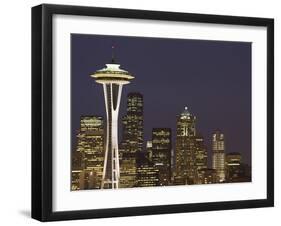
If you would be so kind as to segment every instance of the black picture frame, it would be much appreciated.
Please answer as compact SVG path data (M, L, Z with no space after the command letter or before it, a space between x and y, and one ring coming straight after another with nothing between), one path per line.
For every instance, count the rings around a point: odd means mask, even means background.
M71 220L75 219L98 218L157 214L218 210L239 209L246 208L269 207L274 206L274 19L230 16L196 14L171 12L149 11L125 9L102 8L92 7L57 5L43 4L32 8L32 218L42 221ZM267 27L267 198L255 200L237 201L215 202L190 204L177 204L154 206L150 206L123 208L97 209L93 210L79 210L56 212L52 211L52 204L53 200L52 191L52 102L53 95L52 90L52 19L54 14L91 16L121 18L148 19L154 20L192 22L219 24L257 26Z

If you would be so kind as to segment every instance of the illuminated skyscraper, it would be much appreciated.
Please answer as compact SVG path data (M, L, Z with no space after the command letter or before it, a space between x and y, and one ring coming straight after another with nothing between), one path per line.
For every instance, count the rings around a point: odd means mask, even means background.
M184 110L178 117L177 120L176 149L176 177L175 179L177 184L193 184L195 179L196 171L196 142L195 138L196 134L195 121L196 123L196 117L190 113L186 106Z
M169 185L171 177L171 147L172 149L171 139L172 133L170 128L153 128L152 131L152 161L154 165L159 171L159 184L160 186L164 186Z
M114 56L112 56L111 62L104 68L95 72L92 76L97 82L103 85L104 94L106 111L107 119L107 129L105 154L103 174L101 188L110 188L114 189L119 187L120 172L119 165L118 137L118 115L123 85L129 84L134 77L127 71L120 68L120 65L115 62Z
M196 144L196 152L195 150L196 157L195 155L196 161L196 168L198 169L207 168L207 149L204 143L204 138L201 136L197 135L195 138Z
M194 183L198 184L199 183L200 183L199 175L200 173L199 171L203 169L207 169L207 149L204 143L204 140L202 136L197 135L194 139L195 139L195 178Z
M136 182L137 160L137 153L143 151L143 96L139 93L129 93L127 96L127 108L126 115L122 119L123 132L122 133L122 141L120 145L120 187L134 187Z
M72 174L73 178L72 183L72 190L83 189L87 189L100 188L103 170L104 154L104 122L102 116L81 116L80 121L80 127L79 132L77 136L77 142L76 151L72 155Z
M212 136L212 152L213 150L212 157L212 168L216 170L217 178L217 182L224 182L225 180L225 145L224 134L218 130L214 132Z
M143 151L143 100L143 96L139 93L129 93L127 96L127 111L126 115L122 118L123 130L123 138L122 142L124 145L126 150L130 152Z

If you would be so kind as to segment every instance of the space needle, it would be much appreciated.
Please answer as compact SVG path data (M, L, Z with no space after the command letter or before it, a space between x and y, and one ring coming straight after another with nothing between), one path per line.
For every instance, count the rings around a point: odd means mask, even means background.
M129 84L134 77L127 71L120 68L120 64L116 63L114 55L114 46L112 46L112 57L111 62L105 65L105 67L97 71L91 75L95 80L98 83L102 84L103 86L104 95L106 111L107 119L106 146L105 151L103 173L101 185L101 189L107 188L116 189L119 187L120 170L119 165L118 138L118 115L123 85Z

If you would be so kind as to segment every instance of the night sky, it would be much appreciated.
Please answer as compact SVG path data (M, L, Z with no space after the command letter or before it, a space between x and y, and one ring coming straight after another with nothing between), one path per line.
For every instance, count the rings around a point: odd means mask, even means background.
M71 63L72 89L71 96L72 150L75 146L77 130L79 129L79 120L81 115L100 115L106 117L102 85L97 83L89 76L95 71L104 67L106 63L110 63L112 51L111 46L115 46L115 54L117 62L121 64L121 68L129 71L136 78L129 84L124 86L122 96L119 115L120 133L121 127L121 118L126 112L127 92L140 92L144 97L144 134L145 142L151 139L151 130L155 127L167 127L172 128L173 138L173 149L175 149L176 117L187 106L190 112L197 117L196 127L198 132L204 136L208 151L209 164L211 159L211 134L216 129L220 129L225 135L226 153L233 152L240 152L244 162L251 164L251 43L245 42L213 41L177 39L112 36L71 34Z

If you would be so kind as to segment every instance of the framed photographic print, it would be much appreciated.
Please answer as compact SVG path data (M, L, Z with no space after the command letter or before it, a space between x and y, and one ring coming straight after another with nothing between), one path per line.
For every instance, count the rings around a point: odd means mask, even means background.
M48 221L141 215L246 208L274 206L274 114L273 80L274 58L274 23L273 19L120 9L54 5L43 4L32 8L32 217L41 221Z

